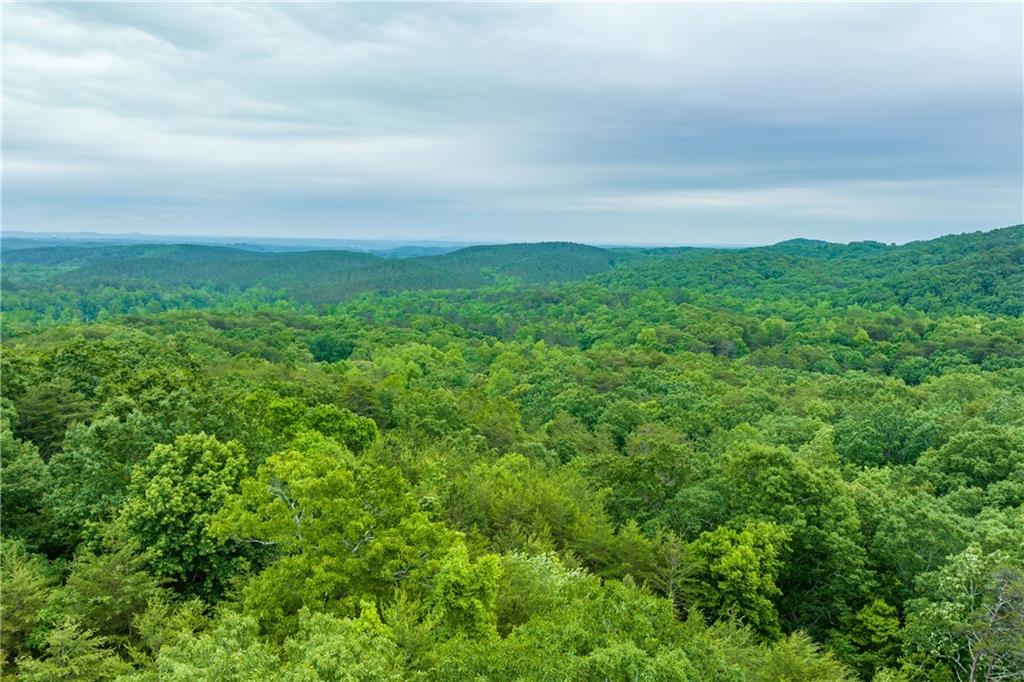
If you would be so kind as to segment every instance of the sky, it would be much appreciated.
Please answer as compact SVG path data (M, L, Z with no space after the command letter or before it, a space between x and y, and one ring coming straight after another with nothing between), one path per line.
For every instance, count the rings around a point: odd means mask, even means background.
M345 4L3 3L3 227L8 230L367 239L505 241L569 240L596 243L770 243L794 237L901 242L1024 222L1024 7L1021 3L705 4Z

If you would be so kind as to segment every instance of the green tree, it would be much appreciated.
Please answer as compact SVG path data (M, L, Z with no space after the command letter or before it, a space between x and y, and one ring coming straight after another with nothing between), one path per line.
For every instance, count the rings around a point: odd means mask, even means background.
M924 596L910 600L907 605L907 649L910 654L922 654L925 660L946 663L960 681L1012 679L1024 669L1024 572L1019 561L1000 553L984 555L978 545L972 544L941 568L921 576L918 581Z
M134 626L135 619L143 613L152 602L166 600L169 596L159 580L145 570L146 557L122 540L112 540L102 553L82 552L75 557L65 584L61 589L60 608L87 629L113 645L126 646L137 633Z
M37 446L42 457L46 460L58 451L66 430L72 424L84 421L92 414L92 407L87 399L74 389L69 381L57 379L30 387L17 403L17 411L19 420L16 431L17 436L30 441Z
M776 583L782 564L779 558L790 536L785 530L769 522L751 522L738 529L723 527L704 533L691 544L691 550L700 567L696 575L699 585L697 603L712 615L724 616L735 615L767 639L777 639L782 635L775 602L782 593Z
M154 672L139 676L141 680L185 682L199 681L210 682L248 682L252 680L272 679L280 675L281 662L273 648L258 638L259 629L255 619L226 611L215 629L192 637L185 637L175 643L160 650Z
M88 425L78 424L68 429L61 452L54 455L48 464L53 484L43 493L46 504L52 511L55 536L64 548L74 548L85 537L87 529L113 517L123 502L131 477L132 468L146 457L160 440L171 440L171 434L160 428L155 421L135 409L122 418L112 414L94 420Z
M317 362L335 362L347 359L352 354L354 347L354 342L345 334L332 330L328 330L319 333L312 337L308 344L309 351Z
M774 682L782 680L789 682L852 682L856 679L850 670L837 661L831 652L821 653L820 646L804 633L798 632L790 635L772 646L768 650L752 667L750 679L760 682Z
M213 535L210 526L212 518L236 490L248 467L248 460L242 447L236 442L223 443L205 433L178 436L173 445L159 445L134 469L126 500L120 510L119 521L139 546L147 548L150 567L156 576L168 579L180 591L209 598L217 596L243 565L244 547Z
M500 565L495 555L485 555L471 562L464 545L456 544L450 550L441 563L433 580L432 592L427 600L428 610L440 637L460 635L476 639L496 637L496 594Z
M21 540L0 539L0 584L2 588L2 598L0 602L0 648L2 655L0 666L6 670L9 661L28 652L27 641L37 626L40 612L47 604L56 577L43 557L28 553Z
M872 679L879 670L886 668L893 668L897 665L902 642L902 632L897 610L881 599L876 599L848 619L842 630L833 634L830 648L838 654L841 659L857 671L863 679Z
M277 559L247 583L243 590L245 607L262 626L280 633L294 632L297 613L304 607L350 616L363 599L388 596L402 586L422 591L455 537L419 510L398 471L357 460L341 445L310 432L296 440L290 448L269 457L254 477L243 480L239 493L231 497L215 521L216 536L225 542L249 543L271 548Z
M342 443L350 450L355 453L361 453L373 443L378 437L378 428L372 419L361 417L344 408L329 404L322 404L310 409L306 416L305 421L309 428L317 431Z
M715 483L731 517L775 522L789 533L790 539L778 577L778 586L784 592L777 603L784 627L807 627L812 634L822 635L827 627L837 627L853 605L865 600L868 577L860 527L850 490L837 471L792 453L788 448L767 446L744 441L731 447L723 460L721 476Z
M30 682L46 682L69 681L94 682L114 679L131 672L131 667L105 646L105 640L82 628L77 621L69 618L48 632L44 644L44 658L18 658L18 678Z
M49 507L45 503L44 497L52 485L50 470L41 458L37 449L31 441L17 440L8 426L7 418L14 415L5 414L4 422L0 430L0 481L2 481L3 531L6 536L20 538L33 550L53 550L51 539L54 533Z

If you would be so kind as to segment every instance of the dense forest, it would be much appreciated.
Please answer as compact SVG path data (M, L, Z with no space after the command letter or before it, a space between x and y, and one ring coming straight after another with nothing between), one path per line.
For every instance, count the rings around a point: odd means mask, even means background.
M269 252L210 245L11 243L3 251L1 652L4 680L522 680L925 681L1024 680L1024 225L901 245L794 241L748 249L606 249L562 243L476 247L410 258L340 251Z

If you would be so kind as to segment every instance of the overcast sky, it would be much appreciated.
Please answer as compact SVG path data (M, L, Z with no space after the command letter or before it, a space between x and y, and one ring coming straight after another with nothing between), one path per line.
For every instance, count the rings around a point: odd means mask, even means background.
M767 243L798 236L843 241L869 239L897 242L1022 223L1022 34L1024 26L1021 3L907 4L564 5L532 4L3 4L3 216L5 229L313 237L527 241L559 239L604 243Z

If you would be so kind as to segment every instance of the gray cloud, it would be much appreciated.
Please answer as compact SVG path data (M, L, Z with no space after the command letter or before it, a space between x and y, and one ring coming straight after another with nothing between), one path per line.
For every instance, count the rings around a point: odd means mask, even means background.
M842 240L866 238L898 241L1022 222L1022 7L1014 4L872 4L590 5L418 4L5 4L4 64L4 225L13 229L420 238L459 236L490 240L572 239L596 242L765 242L800 235Z

